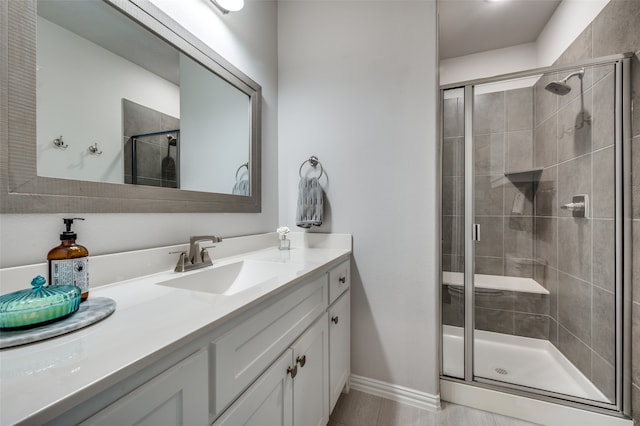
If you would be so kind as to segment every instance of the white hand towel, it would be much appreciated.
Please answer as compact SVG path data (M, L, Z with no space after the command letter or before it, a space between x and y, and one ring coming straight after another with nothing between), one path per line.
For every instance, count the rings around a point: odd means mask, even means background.
M318 226L322 225L323 217L323 190L317 177L311 178L301 178L299 184L299 191L296 216L296 225L303 228L309 228L312 226Z

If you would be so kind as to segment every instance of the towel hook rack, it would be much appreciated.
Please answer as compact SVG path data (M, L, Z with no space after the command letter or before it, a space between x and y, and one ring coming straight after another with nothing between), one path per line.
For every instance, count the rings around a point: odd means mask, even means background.
M70 146L63 141L63 136L61 135L60 137L53 140L52 142L55 147L59 149L66 149Z
M93 143L95 144L89 146L88 149L89 153L93 155L99 156L103 153L102 150L99 150L97 143Z
M323 167L321 163L316 156L311 156L310 158L304 161L301 165L299 169L299 176L302 177L302 169L305 164L308 163L314 168L318 166L319 164L320 168L320 176L319 174L318 179L322 176L324 172Z

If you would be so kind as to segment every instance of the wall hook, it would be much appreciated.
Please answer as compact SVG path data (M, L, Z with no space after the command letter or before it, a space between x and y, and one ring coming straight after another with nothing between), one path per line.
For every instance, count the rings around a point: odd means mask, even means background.
M100 150L99 150L96 142L93 145L89 146L88 151L93 155L100 155L104 152Z
M52 142L55 147L59 149L66 149L69 147L63 140L63 136L61 135L60 137L53 140Z

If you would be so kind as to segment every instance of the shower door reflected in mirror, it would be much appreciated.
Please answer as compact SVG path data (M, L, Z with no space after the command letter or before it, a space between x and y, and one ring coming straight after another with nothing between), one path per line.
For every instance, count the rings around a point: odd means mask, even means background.
M468 381L509 388L605 408L620 406L622 334L616 335L622 320L622 196L622 136L622 70L628 60L608 61L588 66L571 68L506 80L499 80L443 91L442 264L443 375ZM472 124L466 134L458 129L464 122ZM465 257L464 243L474 245ZM472 102L465 114L459 106ZM474 270L472 277L464 277L464 271Z
M124 183L140 185L176 188L180 188L180 119L125 99L122 100L123 122L124 171Z

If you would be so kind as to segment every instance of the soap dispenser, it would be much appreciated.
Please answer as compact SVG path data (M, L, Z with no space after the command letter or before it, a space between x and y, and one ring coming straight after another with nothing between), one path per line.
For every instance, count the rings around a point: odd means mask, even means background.
M67 229L60 236L61 244L49 251L47 257L49 269L49 285L75 285L81 289L81 301L85 301L89 293L89 289L88 250L83 246L76 244L77 234L71 230L71 226L75 220L85 220L82 218L64 218L63 221Z

